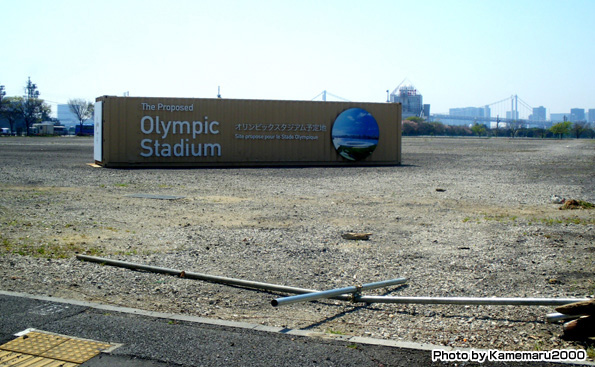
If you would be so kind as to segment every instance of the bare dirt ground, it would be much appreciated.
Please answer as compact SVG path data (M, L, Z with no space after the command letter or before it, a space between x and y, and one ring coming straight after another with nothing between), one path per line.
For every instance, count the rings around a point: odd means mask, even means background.
M77 261L75 254L81 253L183 270L305 288L328 289L407 276L409 285L364 293L368 295L591 298L595 292L595 210L562 210L550 201L552 195L595 202L595 141L563 140L403 138L403 165L394 167L213 169L109 169L92 167L92 138L0 138L0 289L92 301L146 309L310 330L314 333L358 335L464 347L518 350L548 350L556 348L593 348L591 343L560 340L562 326L546 324L543 319L554 307L536 306L485 306L357 304L328 300L273 308L269 302L280 294L275 294ZM348 241L340 236L348 231L372 233L369 241ZM170 195L183 197L173 201L139 197L135 194Z

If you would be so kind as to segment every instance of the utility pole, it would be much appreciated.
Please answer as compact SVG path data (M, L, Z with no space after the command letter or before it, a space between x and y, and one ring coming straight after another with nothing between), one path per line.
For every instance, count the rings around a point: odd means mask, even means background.
M30 77L28 77L28 81L25 89L26 93L24 104L24 116L26 131L26 135L29 136L30 134L30 128L37 118L41 111L41 105L38 100L40 93L37 89L37 85L31 82Z
M30 77L28 77L27 87L26 85L25 89L27 93L26 99L28 101L32 99L36 99L39 97L40 93L37 89L37 85L31 82Z

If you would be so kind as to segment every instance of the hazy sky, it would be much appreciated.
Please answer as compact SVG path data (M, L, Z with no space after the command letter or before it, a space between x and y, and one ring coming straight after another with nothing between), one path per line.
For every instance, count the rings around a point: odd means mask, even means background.
M318 0L274 1L118 0L87 1L43 0L0 0L0 26L3 32L0 47L0 84L6 87L7 95L23 95L28 76L37 85L43 99L64 104L71 97L92 100L101 95L157 96L215 98L220 85L223 98L310 100L324 90L353 101L386 102L386 90L394 90L405 78L415 86L431 106L432 113L447 112L449 108L487 105L516 94L532 107L545 106L548 113L568 112L570 108L595 108L595 0L559 0L380 1Z

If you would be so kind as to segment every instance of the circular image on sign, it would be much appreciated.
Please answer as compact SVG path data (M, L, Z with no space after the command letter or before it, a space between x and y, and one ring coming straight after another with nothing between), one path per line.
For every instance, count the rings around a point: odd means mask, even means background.
M331 135L332 141L335 148L340 155L349 160L354 161L362 160L372 154L378 145L379 135L379 127L374 117L367 111L360 108L351 108L342 112L336 119L333 125Z

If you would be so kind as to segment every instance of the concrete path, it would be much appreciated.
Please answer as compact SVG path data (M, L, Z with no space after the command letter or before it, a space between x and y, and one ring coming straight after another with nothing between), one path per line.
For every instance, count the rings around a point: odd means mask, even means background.
M31 328L42 331L115 345L109 352L104 352L85 362L80 366L147 366L151 367L174 366L353 366L359 367L400 366L472 366L481 364L432 362L431 350L439 347L412 343L402 343L341 335L318 334L302 330L291 330L244 323L151 312L78 301L0 291L0 346L15 339L15 334ZM480 366L565 366L561 364L546 364L542 362L508 364L484 363Z

